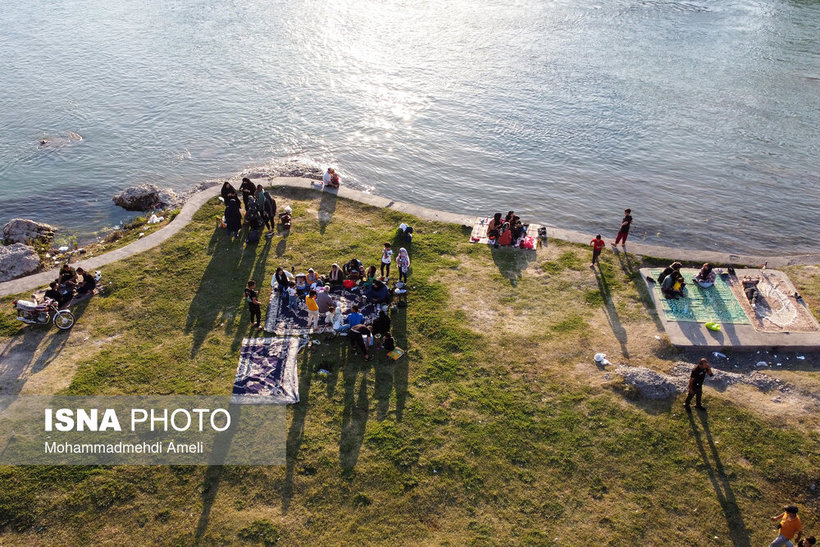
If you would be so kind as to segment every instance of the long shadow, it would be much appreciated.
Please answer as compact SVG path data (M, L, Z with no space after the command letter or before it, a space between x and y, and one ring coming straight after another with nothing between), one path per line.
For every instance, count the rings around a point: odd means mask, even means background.
M345 386L344 405L342 425L339 447L340 463L345 474L350 473L357 463L360 450L364 437L366 425L369 415L369 401L367 385L367 377L371 366L367 361L359 363L349 363L345 369L343 375ZM356 381L359 381L358 395L356 395ZM358 377L361 370L361 378Z
M629 354L627 346L627 334L620 320L611 296L611 292L605 274L601 269L599 263L599 268L595 270L596 279L604 304L604 313L612 331L620 345L622 354L625 358L629 358Z
M228 315L236 309L235 300L226 298L225 294L236 294L238 299L247 281L247 272L238 271L237 265L244 256L244 250L241 241L232 241L224 230L215 229L208 246L208 251L211 255L211 259L201 277L199 286L190 304L186 321L185 333L193 333L191 356L196 356L203 342L218 322L228 320Z
M517 286L518 281L522 278L522 271L527 268L528 264L536 259L536 251L515 248L502 247L498 248L491 248L491 252L493 260L502 276L508 279L512 286Z
M331 222L335 211L338 198L337 194L338 190L336 189L324 188L322 192L322 196L320 201L318 213L319 230L321 234L325 233L327 225Z
M732 545L739 546L747 546L751 545L748 531L737 503L729 479L725 473L724 468L711 435L708 423L708 417L702 413L698 414L714 465L710 461L699 430L692 414L687 415L696 441L696 445L719 503L723 511L729 530Z
M406 353L395 362L392 379L396 400L395 415L397 423L402 421L408 395L409 373L409 363L407 331L407 308L400 307L393 316L392 320L393 322L392 329L395 341L397 347L404 349Z
M310 351L304 351L299 369L299 388L300 402L293 406L293 415L287 438L286 457L286 472L284 484L282 490L282 512L287 513L293 494L293 479L297 461L297 457L303 440L305 423L308 410L313 367Z

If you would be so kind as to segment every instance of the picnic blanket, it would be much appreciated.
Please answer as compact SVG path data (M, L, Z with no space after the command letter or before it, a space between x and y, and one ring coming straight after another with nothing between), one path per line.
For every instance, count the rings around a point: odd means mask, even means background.
M265 330L279 335L287 335L310 334L310 327L308 320L308 313L302 298L295 313L287 305L282 305L281 294L277 291L272 291L265 324ZM362 297L357 288L353 290L343 289L335 289L330 294L333 300L341 306L342 313L348 312L354 304L359 304L359 311L364 317L364 323L372 323L378 316L378 306L369 303L361 304ZM333 332L332 325L325 322L324 314L320 314L317 332Z
M750 324L750 321L730 286L722 277L718 275L714 286L707 288L702 288L692 280L699 271L695 269L682 269L681 272L684 276L686 283L686 297L677 299L667 299L662 295L660 283L653 283L653 289L668 321L687 322L699 322L703 323L714 321L719 323L740 324ZM652 269L649 274L656 280L663 269Z
M289 336L273 338L249 338L243 339L231 400L232 404L292 404L300 402L299 395L297 369L297 353L308 341L297 337Z
M490 240L487 236L489 222L491 221L491 217L479 218L476 219L470 238L470 243L476 243L489 244ZM527 240L531 237L532 249L536 247L538 240L538 230L543 226L538 224L529 224L524 226L525 230L523 238Z

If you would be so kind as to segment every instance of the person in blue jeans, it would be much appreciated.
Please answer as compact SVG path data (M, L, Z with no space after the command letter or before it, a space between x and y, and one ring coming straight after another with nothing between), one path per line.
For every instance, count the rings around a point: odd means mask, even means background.
M288 297L288 306L294 315L298 314L299 308L299 299L297 295L296 287L294 282L291 282L289 288L287 289Z

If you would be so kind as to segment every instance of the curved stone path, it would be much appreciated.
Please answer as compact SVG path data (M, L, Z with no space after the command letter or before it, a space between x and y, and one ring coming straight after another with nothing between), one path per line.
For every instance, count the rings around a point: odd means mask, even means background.
M322 190L320 182L311 179L288 177L276 177L253 180L257 184L261 183L275 191L280 188L296 188L336 194L340 197L381 208L389 208L428 220L460 224L472 227L476 217L488 215L488 211L478 211L473 215L464 215L435 210L389 199L344 187L337 191ZM820 264L820 254L811 254L784 256L749 255L704 251L678 249L656 245L630 242L627 247L628 253L691 262L708 262L756 267L767 261L770 268L792 265ZM176 234L190 222L194 214L210 199L218 195L221 187L217 184L196 193L189 197L178 215L166 226L147 236L118 249L93 257L75 262L74 266L93 271L111 263L153 248ZM51 281L58 277L58 268L0 283L0 297L29 291L45 286ZM593 235L585 233L557 228L544 222L539 222L547 226L549 238L584 244L588 244Z

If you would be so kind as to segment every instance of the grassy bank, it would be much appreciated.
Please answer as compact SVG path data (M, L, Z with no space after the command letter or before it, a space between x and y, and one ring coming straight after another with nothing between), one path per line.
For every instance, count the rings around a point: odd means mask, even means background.
M677 545L759 545L774 539L769 517L788 500L802 504L806 527L817 531L818 492L809 489L820 480L820 437L814 415L760 412L746 386L720 393L706 388L709 415L683 413L680 400L650 403L637 398L610 370L598 370L590 355L603 350L611 360L666 371L678 360L691 358L666 344L634 280L640 264L635 256L606 253L598 276L588 268L589 250L557 241L533 254L469 244L463 227L412 219L417 234L413 244L409 304L393 317L397 344L409 351L399 362L379 357L366 364L342 339L304 349L299 358L301 403L288 409L288 464L280 467L0 467L0 541L4 544L125 543L375 544L575 544L583 540L603 540L618 545L667 540ZM276 200L294 206L293 233L244 248L213 227L220 210L214 201L204 206L187 228L161 247L104 269L108 291L77 308L78 324L68 333L19 326L9 312L0 315L0 348L12 364L4 374L4 394L54 393L79 394L229 394L243 337L252 333L241 293L247 279L256 279L267 301L270 279L277 265L323 271L354 256L376 265L383 242L391 240L406 215L293 190ZM820 293L817 271L799 267L788 272L816 311ZM810 388L818 383L808 365L787 371ZM313 373L320 367L332 371L327 378Z

